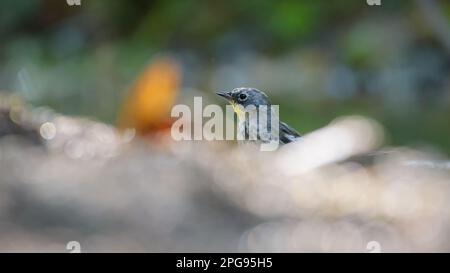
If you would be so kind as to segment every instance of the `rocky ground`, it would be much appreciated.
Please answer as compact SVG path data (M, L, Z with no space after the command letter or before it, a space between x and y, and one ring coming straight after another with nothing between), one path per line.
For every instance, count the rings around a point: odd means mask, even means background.
M0 252L68 252L66 247L69 241L79 241L82 252L229 251L266 251L313 252L344 251L358 252L379 251L450 251L449 220L450 175L446 159L433 154L416 151L408 148L383 148L382 128L373 121L360 117L349 117L337 120L328 126L305 136L301 142L282 147L276 152L261 152L254 146L237 146L227 143L195 142L161 143L137 138L130 134L120 134L111 126L90 120L61 116L46 110L32 111L32 115L14 115L3 106L0 128Z

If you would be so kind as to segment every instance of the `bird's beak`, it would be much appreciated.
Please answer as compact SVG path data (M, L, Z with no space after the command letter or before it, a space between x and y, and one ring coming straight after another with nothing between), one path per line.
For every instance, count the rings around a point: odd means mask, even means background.
M216 94L228 100L229 101L233 100L232 99L232 97L229 92L217 92Z

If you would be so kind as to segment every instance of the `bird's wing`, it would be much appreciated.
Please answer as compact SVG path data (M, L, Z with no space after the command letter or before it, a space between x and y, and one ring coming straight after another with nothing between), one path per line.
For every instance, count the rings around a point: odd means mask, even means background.
M294 129L285 123L280 121L280 131L279 133L280 137L280 141L284 144L289 143L295 141L302 136Z

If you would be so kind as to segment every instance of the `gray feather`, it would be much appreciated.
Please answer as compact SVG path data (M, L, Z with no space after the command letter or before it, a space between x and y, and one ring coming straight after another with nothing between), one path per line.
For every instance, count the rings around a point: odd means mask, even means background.
M280 125L279 136L280 142L284 144L292 142L298 140L301 136L297 131L285 123L280 121Z

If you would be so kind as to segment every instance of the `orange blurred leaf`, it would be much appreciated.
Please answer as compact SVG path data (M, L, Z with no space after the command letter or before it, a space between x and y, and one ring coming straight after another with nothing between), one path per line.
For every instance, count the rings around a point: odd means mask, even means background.
M144 71L139 76L130 91L123 104L118 120L118 128L123 130L133 128L135 129L137 135L144 135L158 132L163 129L170 127L171 123L170 112L176 100L179 89L181 78L181 70L179 64L174 60L168 57L159 58L150 63Z

